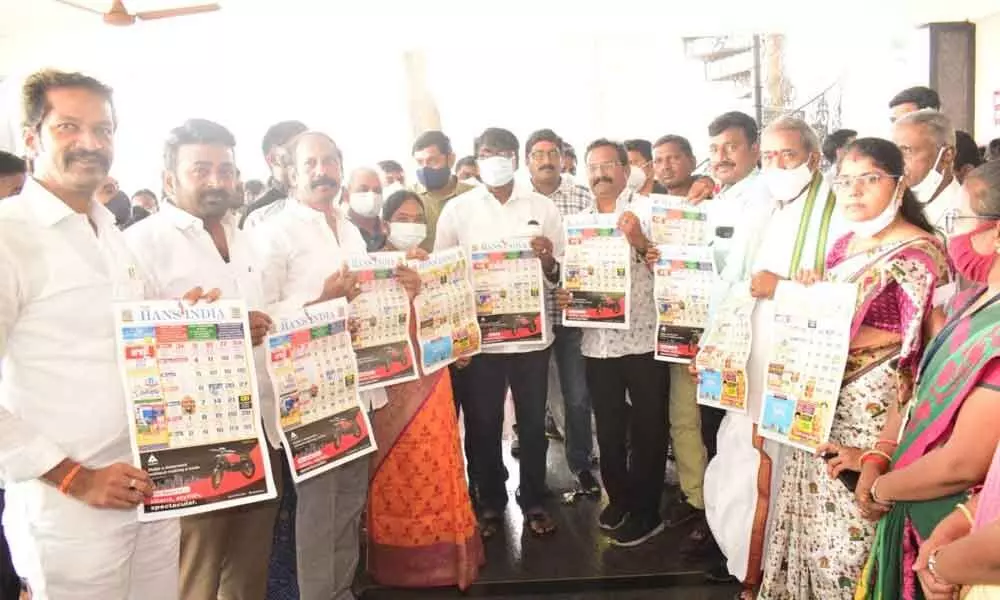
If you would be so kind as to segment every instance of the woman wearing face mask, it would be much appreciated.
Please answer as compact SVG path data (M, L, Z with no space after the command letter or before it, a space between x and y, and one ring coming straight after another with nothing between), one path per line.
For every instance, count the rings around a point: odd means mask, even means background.
M484 554L465 478L465 469L448 368L414 381L387 387L388 405L375 412L372 422L379 449L373 461L368 507L368 568L373 578L380 584L398 587L423 587L456 586L464 590L476 579ZM398 191L386 200L381 214L389 229L385 250L411 252L426 259L426 253L417 247L426 235L424 208L418 196L411 191ZM411 336L415 334L415 316L411 314Z
M863 512L871 518L880 518L873 547L858 590L858 598L911 600L924 597L916 579L928 577L926 564L915 563L921 541L927 540L936 526L966 500L969 490L983 483L1000 436L1000 289L1000 263L996 260L1000 247L1000 163L989 163L969 173L963 186L960 211L947 220L950 236L947 250L958 273L977 285L953 297L947 308L947 321L925 350L905 428L892 455L892 470L876 478L866 497L859 499Z
M891 142L867 137L849 145L834 181L838 207L850 232L835 242L826 260L826 280L857 284L859 293L851 328L850 350L829 439L815 454L788 448L774 520L774 531L765 559L765 572L760 598L790 600L851 599L876 528L865 520L852 491L838 476L845 471L861 472L867 464L886 470L901 420L900 409L909 397L910 385L924 347L925 324L929 322L931 301L937 280L947 274L947 257L911 192L900 182L903 166L902 154ZM878 471L866 469L857 486L858 493L866 493ZM815 272L800 272L796 279L808 286L820 278Z

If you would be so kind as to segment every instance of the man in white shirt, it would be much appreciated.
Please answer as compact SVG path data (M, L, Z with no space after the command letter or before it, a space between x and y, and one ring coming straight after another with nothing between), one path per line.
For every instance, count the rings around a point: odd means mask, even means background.
M360 232L334 206L343 181L342 153L327 134L309 131L298 136L287 145L292 196L283 211L261 225L254 233L253 238L260 262L267 313L276 320L305 306L339 297L353 298L361 291L355 277L346 270L346 259L350 254L366 254L366 244ZM295 544L299 592L301 600L352 600L351 584L359 561L359 525L367 496L369 460L358 459L297 485ZM360 394L368 408L379 408L385 404L385 391L380 389Z
M750 249L744 261L729 259L721 279L733 287L750 283L751 294L759 300L752 317L751 355L748 364L748 414L728 412L719 430L717 453L708 466L705 477L706 516L714 537L727 558L729 572L751 590L760 583L761 557L766 550L769 502L776 500L781 471L780 445L762 440L756 433L761 397L767 378L767 362L773 318L773 295L779 280L792 278L800 269L822 271L828 250L847 229L835 210L836 199L819 170L820 150L817 136L805 122L791 117L782 117L770 124L763 132L760 145L762 160L761 178L774 200L772 215L763 228L755 224L746 230L751 238L744 246Z
M608 533L614 546L637 547L665 529L659 510L663 492L667 439L667 396L669 388L669 372L667 363L656 361L653 356L656 316L653 293L653 274L644 261L650 248L651 200L627 188L630 170L640 168L630 164L626 146L600 138L589 145L585 154L586 168L596 200L587 212L616 214L619 227L631 246L630 328L626 330L584 329L581 350L586 360L586 375L596 418L601 474L610 502L598 518L600 528ZM560 289L560 303L566 305L573 300ZM632 405L626 403L626 392Z
M136 508L153 490L150 476L133 466L125 394L118 369L112 302L147 299L146 283L110 212L92 199L106 178L113 159L116 122L111 89L95 79L76 73L47 70L32 74L24 85L24 140L35 167L21 194L0 203L0 354L5 368L0 386L0 466L6 486L5 529L17 571L29 583L34 600L178 599L179 526L176 519L139 524ZM188 301L202 296L200 288L187 294Z
M126 239L143 270L150 275L155 298L174 299L200 281L220 290L224 298L244 300L248 305L253 346L260 346L272 322L263 312L262 284L247 232L240 230L229 207L238 194L233 135L222 125L195 118L172 130L165 144L163 182L169 201L163 203L161 210L126 230ZM181 597L185 600L215 600L219 598L264 598L267 590L267 573L277 504L276 500L181 519ZM264 363L258 365L258 390L271 403L260 406L271 447L278 448L280 443L273 422L273 396ZM279 453L271 451L271 462L282 460Z
M247 207L240 223L240 227L249 230L281 212L285 206L289 191L288 166L288 158L285 146L289 141L306 130L307 126L298 121L282 121L270 127L265 134L262 143L262 152L271 172L267 191Z
M508 499L505 484L506 475L501 452L504 401L508 383L514 400L520 445L520 484L518 500L524 511L527 529L537 536L554 532L556 526L544 506L546 491L546 457L548 444L544 427L549 359L553 335L550 327L543 331L542 341L532 344L488 346L464 368L463 377L475 384L462 398L465 430L472 454L469 459L483 533L487 537L495 535L503 522L502 515ZM475 149L484 186L464 193L446 204L439 219L434 249L439 250L460 246L468 252L474 243L530 238L535 255L539 258L548 289L559 281L559 258L562 254L563 232L559 210L551 199L514 183L519 145L515 136L507 130L490 128L476 140Z
M924 207L924 211L930 223L943 233L946 214L958 210L961 186L954 175L954 164L956 152L956 134L950 119L942 113L930 108L907 113L895 120L893 130L893 141L902 152L905 164L903 181Z

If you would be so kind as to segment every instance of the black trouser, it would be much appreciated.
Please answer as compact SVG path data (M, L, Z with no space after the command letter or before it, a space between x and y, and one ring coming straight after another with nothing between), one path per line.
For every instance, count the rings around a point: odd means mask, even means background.
M663 490L667 440L667 404L665 400L669 389L669 373L667 364L653 359L650 353L605 359L586 358L586 375L595 414L600 457L601 476L611 502L637 517L652 518L658 516L660 502ZM626 389L631 401L631 408L626 404L625 397ZM630 441L626 447L626 436Z
M15 600L19 597L21 588L20 581L14 569L6 539L3 534L2 526L0 526L0 599L8 599ZM4 491L0 488L0 515L2 515L4 508Z
M717 435L722 421L726 414L726 410L700 405L700 409L702 437L707 453L707 460L709 461L717 454Z
M513 397L520 445L520 504L527 509L542 506L545 494L546 460L548 441L545 434L545 417L550 349L540 351L516 354L480 354L473 358L461 375L471 384L462 405L465 421L466 444L471 478L476 489L480 509L502 511L508 500L505 483L508 474L503 463L501 446L506 392L509 385Z
M449 368L457 417L461 418L464 413L463 408L469 400L473 397L472 386L472 381L468 378L468 367L460 369L453 364ZM471 444L471 436L466 432L464 443L464 449L466 460L468 477L470 484L470 493L474 491L473 466L473 454ZM476 502L475 495L473 492L472 497L473 502Z

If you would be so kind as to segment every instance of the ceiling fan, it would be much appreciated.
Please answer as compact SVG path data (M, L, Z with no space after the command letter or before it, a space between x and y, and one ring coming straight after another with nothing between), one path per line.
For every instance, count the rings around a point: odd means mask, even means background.
M122 0L113 0L110 9L105 13L90 7L79 4L69 0L54 0L58 2L85 11L101 15L106 24L116 26L127 26L132 25L138 20L151 20L185 16L217 11L221 8L219 4L214 3L160 10L129 13Z

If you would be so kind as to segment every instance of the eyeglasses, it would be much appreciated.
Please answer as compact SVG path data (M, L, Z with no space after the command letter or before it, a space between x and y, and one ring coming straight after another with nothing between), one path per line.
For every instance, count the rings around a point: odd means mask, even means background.
M1000 215L989 214L985 215L967 215L959 214L957 210L953 209L944 215L944 232L950 236L959 231L959 225L964 222L973 221L992 221L1000 220Z
M559 160L561 156L559 149L553 149L548 151L534 151L529 154L530 159L534 162L541 162L548 158L554 160Z
M476 158L480 160L498 156L499 156L511 159L515 157L515 151L497 151L487 148L483 148L479 150Z
M845 175L840 175L833 179L832 186L836 192L846 191L854 188L859 182L865 187L871 188L876 186L884 179L895 180L901 178L898 176L875 172L870 172L855 176Z
M623 167L622 163L615 161L609 161L600 163L587 164L587 169L589 173L609 172L613 171L617 167Z

